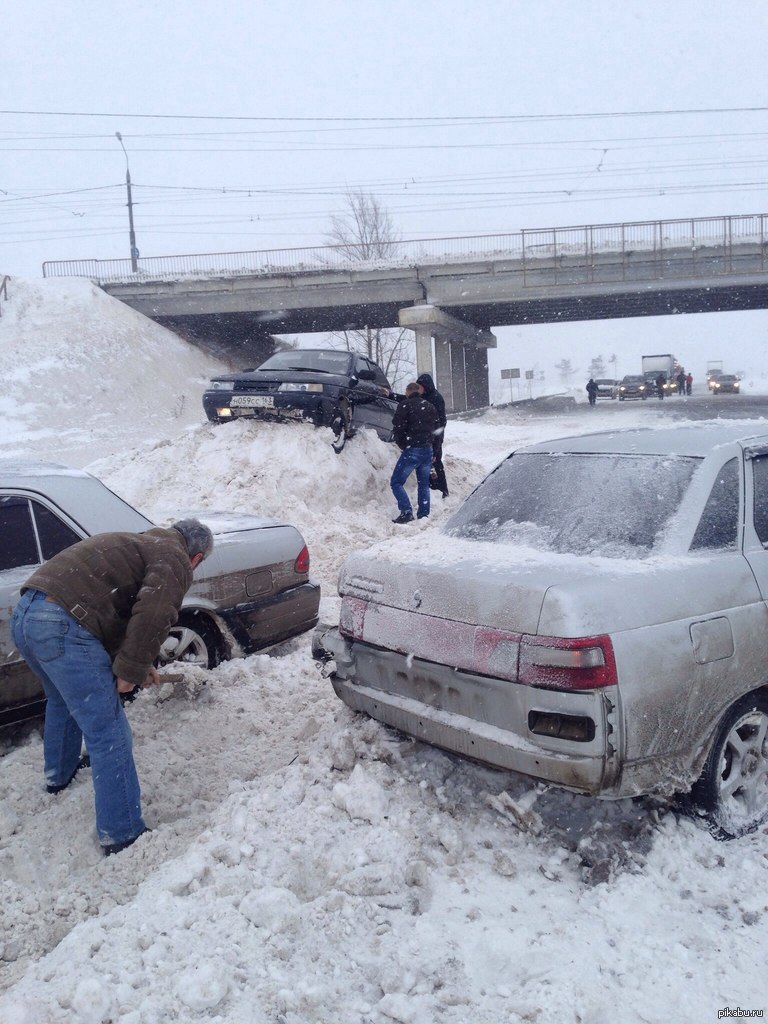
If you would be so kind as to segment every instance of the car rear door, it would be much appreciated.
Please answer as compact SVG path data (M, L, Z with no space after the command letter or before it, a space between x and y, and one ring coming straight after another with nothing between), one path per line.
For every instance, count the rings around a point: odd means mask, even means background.
M745 448L745 500L744 553L751 567L764 601L768 601L768 442Z
M38 498L19 491L0 491L0 720L20 720L25 715L7 709L43 698L40 683L21 658L13 643L10 621L12 613L20 596L20 589L38 565L59 551L83 538Z

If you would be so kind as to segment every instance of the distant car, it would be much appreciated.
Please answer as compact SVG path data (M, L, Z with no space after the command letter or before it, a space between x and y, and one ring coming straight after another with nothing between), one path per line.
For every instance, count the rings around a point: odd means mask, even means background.
M690 790L721 837L741 836L768 818L768 434L752 436L741 426L720 422L684 427L594 434L525 447L509 456L471 494L431 541L425 535L349 555L340 574L341 613L338 627L318 627L313 638L314 657L327 662L335 692L349 706L417 738L490 765L582 793L611 798Z
M235 513L196 513L215 533L214 551L196 571L176 625L161 648L159 666L179 661L210 667L227 658L255 652L309 630L316 624L321 588L309 580L309 552L298 529L283 522ZM39 683L14 648L10 632L10 617L20 595L19 589L35 568L61 550L90 535L112 531L144 532L155 525L88 473L49 463L22 463L0 460L0 726L39 714L45 703Z
M309 420L316 426L331 427L338 440L337 451L360 426L372 429L385 441L392 440L392 419L397 406L389 381L378 365L360 353L341 350L301 349L276 353L255 369L220 376L212 380L202 399L208 420L219 423L238 418L265 418L281 420Z
M611 379L596 379L597 390L596 397L614 399L618 398L619 388L619 381Z
M736 394L740 393L740 380L736 375L730 374L722 374L712 379L710 385L713 394L718 394L731 393Z
M619 386L618 393L618 397L620 401L627 399L647 399L650 392L648 382L643 375L627 375L622 380Z
M722 371L718 370L711 370L707 372L707 382L709 390L712 391L716 388L717 382L722 375Z

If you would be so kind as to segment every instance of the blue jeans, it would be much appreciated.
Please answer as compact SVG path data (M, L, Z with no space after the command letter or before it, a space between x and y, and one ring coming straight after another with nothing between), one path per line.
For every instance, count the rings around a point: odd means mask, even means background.
M422 518L428 516L430 511L430 500L429 479L432 461L432 445L427 446L406 448L401 454L396 464L391 477L390 486L397 502L400 513L412 513L411 503L403 485L412 472L416 472L418 488L418 509L417 518Z
M22 596L14 611L11 624L14 643L24 659L41 681L47 698L44 734L44 766L48 785L64 785L73 777L80 756L83 737L91 762L95 801L97 831L101 845L120 843L137 837L146 827L142 818L139 783L133 759L131 730L118 695L110 657L100 641L59 605L46 600L41 592L29 589Z

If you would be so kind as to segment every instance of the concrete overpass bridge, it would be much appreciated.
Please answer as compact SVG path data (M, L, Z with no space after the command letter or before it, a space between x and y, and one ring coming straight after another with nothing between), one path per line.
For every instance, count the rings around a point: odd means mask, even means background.
M451 412L488 405L487 348L495 346L494 326L768 308L768 214L711 218L625 223L529 230L513 234L406 241L379 245L375 259L358 246L329 246L281 250L139 258L134 271L130 260L47 262L42 269L45 277L82 276L94 280L110 294L158 322L191 337L223 336L232 340L267 338L270 334L327 332L364 327L405 327L415 332L418 372L432 372Z

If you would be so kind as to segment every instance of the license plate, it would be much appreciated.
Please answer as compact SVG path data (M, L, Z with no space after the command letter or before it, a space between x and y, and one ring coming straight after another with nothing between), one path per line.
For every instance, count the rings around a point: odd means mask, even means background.
M230 399L230 407L259 408L274 408L274 398L265 396L239 396L235 395Z

